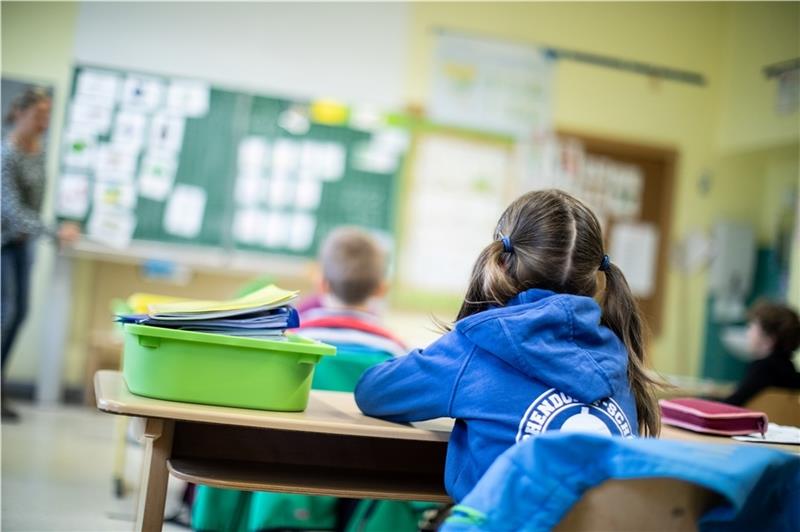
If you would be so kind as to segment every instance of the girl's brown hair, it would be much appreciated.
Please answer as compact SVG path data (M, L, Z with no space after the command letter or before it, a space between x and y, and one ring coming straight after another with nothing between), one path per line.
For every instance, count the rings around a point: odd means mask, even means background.
M464 301L457 316L458 320L497 305L504 305L517 294L528 289L537 288L590 297L598 296L602 312L601 323L611 329L624 344L628 353L628 378L636 404L640 432L654 437L660 431L660 412L655 393L658 384L645 371L644 326L640 311L621 270L606 259L601 227L593 212L577 199L559 190L546 190L527 193L516 200L503 212L495 232L495 240L481 252L474 266ZM602 294L598 294L598 269L605 273L605 286Z
M10 125L15 123L17 114L30 108L44 101L50 101L50 96L46 90L40 87L28 87L12 101L8 112L5 117L6 123Z

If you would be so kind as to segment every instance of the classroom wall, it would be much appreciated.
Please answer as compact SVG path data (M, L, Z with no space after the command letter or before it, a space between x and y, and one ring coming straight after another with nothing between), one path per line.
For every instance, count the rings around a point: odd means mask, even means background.
M0 15L2 27L2 75L22 80L45 83L54 86L54 103L48 140L49 146L55 147L59 145L64 103L71 74L70 69L75 32L74 28L78 10L77 4L66 2L3 2L0 6ZM31 380L36 373L44 328L42 323L53 265L54 249L49 242L41 241L38 246L32 280L33 285L32 306L29 311L29 318L18 339L9 367L9 377L14 380ZM47 155L48 180L51 184L56 176L57 162L57 149L50 149ZM47 186L44 211L51 212L53 186Z

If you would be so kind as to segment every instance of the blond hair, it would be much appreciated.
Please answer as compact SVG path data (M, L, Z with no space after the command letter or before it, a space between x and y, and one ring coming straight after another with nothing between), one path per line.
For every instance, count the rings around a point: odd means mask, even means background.
M367 232L356 227L344 226L333 230L326 238L321 247L319 257L323 279L329 284L331 293L344 304L355 305L364 303L378 290L385 276L387 259L386 254L377 240Z

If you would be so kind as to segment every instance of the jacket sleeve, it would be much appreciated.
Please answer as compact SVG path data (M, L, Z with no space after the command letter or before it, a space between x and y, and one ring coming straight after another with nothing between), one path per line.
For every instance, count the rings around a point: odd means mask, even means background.
M368 415L400 422L416 421L441 417L452 417L450 413L452 397L462 369L475 347L456 332L450 332L423 350L418 349L404 356L398 357L370 368L362 376L355 389L355 400L362 412Z
M48 231L44 224L40 220L38 212L32 209L23 202L21 193L15 173L19 170L13 157L4 151L2 165L2 203L1 210L2 230L4 234L4 242L24 237L35 236Z

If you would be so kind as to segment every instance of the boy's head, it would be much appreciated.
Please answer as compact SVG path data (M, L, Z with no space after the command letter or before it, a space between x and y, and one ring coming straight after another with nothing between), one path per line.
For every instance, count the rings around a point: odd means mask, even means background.
M331 294L342 303L349 306L362 306L373 296L382 296L386 289L385 276L387 261L386 254L377 240L366 232L355 227L340 227L329 233L321 247L319 258L321 269L321 290Z
M796 312L786 305L765 301L761 301L752 307L749 313L749 324L747 334L748 347L757 358L763 358L774 353L789 357L800 345L800 318Z

